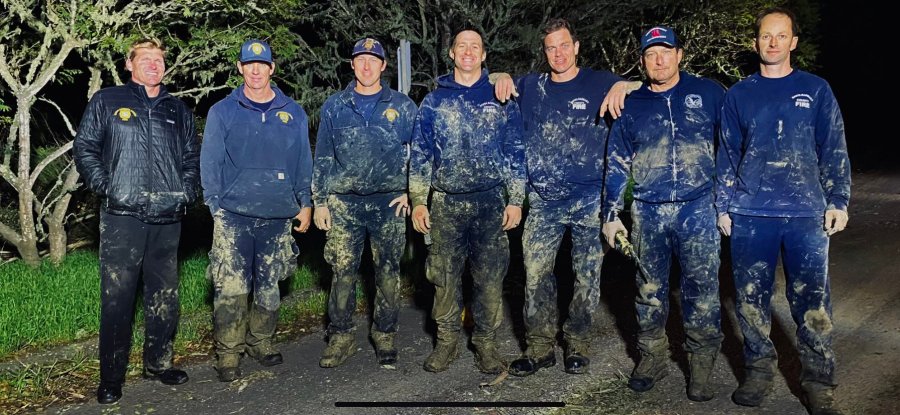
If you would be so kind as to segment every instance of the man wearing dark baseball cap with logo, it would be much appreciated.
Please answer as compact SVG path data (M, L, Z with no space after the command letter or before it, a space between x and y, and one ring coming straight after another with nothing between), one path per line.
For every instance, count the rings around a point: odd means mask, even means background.
M641 62L646 74L645 84L629 96L621 116L612 127L608 144L603 207L603 233L610 246L615 246L616 233L629 234L618 215L623 208L625 191L629 177L633 177L632 239L643 266L636 274L639 360L628 382L629 387L638 392L650 390L667 372L669 364L668 343L665 330L669 307L669 271L674 255L680 264L681 308L689 366L688 398L695 401L706 401L714 398L709 379L722 340L718 280L720 240L716 225L713 194L714 158L713 150L725 91L719 84L679 70L684 53L671 27L658 26L645 31L641 38Z
M229 96L215 104L209 111L201 152L201 179L205 200L214 219L214 232L208 273L214 284L214 334L219 381L229 382L241 377L239 366L241 355L245 352L264 366L282 364L282 356L272 345L280 303L278 281L293 276L299 249L291 233L292 219L300 222L293 230L307 232L311 219L310 185L312 170L307 114L299 105L270 82L275 67L271 47L263 40L248 40L241 46L237 67L244 80ZM252 304L247 303L252 292Z
M393 341L398 328L399 303L401 299L400 262L406 244L406 218L410 213L406 194L408 150L417 109L413 101L405 95L394 90L380 77L387 66L384 46L376 39L368 37L356 41L353 48L350 61L355 77L344 90L329 97L321 109L321 122L318 130L312 190L315 204L315 225L328 233L324 254L333 271L328 307L328 345L323 352L319 364L326 368L339 366L358 350L352 316L356 308L356 285L359 279L359 269L367 234L372 250L376 285L373 319L370 336L375 346L376 360L382 365L393 365L399 357Z

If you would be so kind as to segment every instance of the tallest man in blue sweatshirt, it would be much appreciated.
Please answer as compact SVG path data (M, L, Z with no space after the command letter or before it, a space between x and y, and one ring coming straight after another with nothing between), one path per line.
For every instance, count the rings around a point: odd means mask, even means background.
M760 71L733 86L725 98L717 163L717 199L718 225L722 234L731 236L731 252L736 293L737 313L744 340L745 378L731 398L740 405L759 406L771 386L776 365L776 351L769 337L771 326L771 304L777 258L781 252L786 278L786 294L797 329L799 355L802 366L800 379L806 402L812 414L839 414L833 403L835 357L832 344L833 325L828 274L828 237L844 229L848 220L847 209L850 193L850 170L841 112L828 83L817 76L792 68L789 56L798 43L796 19L790 11L778 8L764 11L757 20L755 48L760 57Z

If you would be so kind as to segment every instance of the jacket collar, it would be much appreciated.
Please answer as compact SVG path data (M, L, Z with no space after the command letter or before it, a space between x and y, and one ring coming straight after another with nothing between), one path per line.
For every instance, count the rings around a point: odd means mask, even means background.
M350 82L347 86L341 93L340 97L342 101L345 105L349 105L352 103L352 99L354 95L354 92L357 81L355 80ZM386 81L382 80L380 82L382 88L379 94L379 102L387 102L391 101L392 95L392 91Z
M234 89L229 96L243 106L258 111L258 110L244 94L243 91L245 85L243 84ZM272 88L275 94L275 96L268 110L286 107L285 106L291 101L280 89L273 85Z

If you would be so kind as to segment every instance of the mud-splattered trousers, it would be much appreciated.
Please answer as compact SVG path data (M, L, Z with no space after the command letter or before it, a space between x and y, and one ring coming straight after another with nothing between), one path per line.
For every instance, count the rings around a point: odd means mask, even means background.
M227 354L240 354L247 347L253 347L271 341L275 331L280 301L278 281L293 275L297 266L296 260L299 250L291 233L291 219L267 219L247 217L221 209L214 216L213 246L209 254L210 264L207 272L214 285L214 334L216 350L220 358ZM252 292L252 304L248 304L248 298Z
M681 304L682 318L685 334L685 350L690 353L704 355L713 355L718 352L722 339L718 276L720 261L720 239L716 224L716 217L711 193L689 202L649 203L635 200L632 205L633 224L631 237L647 275L638 270L636 277L637 290L636 309L639 327L638 346L642 353L658 355L667 350L667 339L665 329L669 308L669 277L673 253L680 264Z
M182 223L160 224L147 224L133 217L109 214L101 209L100 216L100 247L101 309L99 337L100 377L102 383L114 385L124 383L130 351L135 298L139 281L143 275L143 299L145 322L145 337L143 349L143 363L146 370L161 371L172 367L173 351L173 339L179 318L177 251Z
M507 236L502 227L502 218L506 204L500 186L486 191L458 194L451 194L435 191L432 196L431 213L431 237L433 242L430 247L426 265L426 277L436 287L432 315L438 326L438 341L451 341L457 338L461 328L462 290L462 275L468 258L473 284L473 300L470 307L475 325L471 342L477 346L494 341L495 334L502 321L502 281L507 272L510 254Z
M374 263L376 290L374 304L373 330L389 333L396 333L401 293L400 262L405 247L406 218L395 216L395 207L389 207L389 202L400 194L377 194L368 196L346 195L330 195L326 201L332 217L332 227L327 233L327 241L324 254L334 273L328 300L329 333L347 333L354 328L352 316L356 308L356 286L359 279L359 269L366 238L368 234Z
M829 385L834 385L835 356L832 346L832 312L828 271L828 257L829 239L822 228L822 217L800 218L780 218L747 216L732 214L731 252L736 293L737 315L744 338L744 351L745 365L749 371L770 378L774 375L776 351L769 337L771 329L771 301L774 293L775 271L778 256L781 252L786 280L785 289L792 317L797 326L799 356L802 367L800 383L813 382Z
M601 238L600 199L598 189L596 195L557 201L545 201L533 192L529 193L530 209L526 221L522 240L526 273L526 299L525 312L526 338L529 348L543 354L555 344L558 318L556 278L553 273L557 253L563 236L567 228L571 230L573 250L572 259L575 275L574 291L567 318L563 325L563 330L566 344L585 354L590 343L593 315L599 306L600 292L600 274L603 258Z

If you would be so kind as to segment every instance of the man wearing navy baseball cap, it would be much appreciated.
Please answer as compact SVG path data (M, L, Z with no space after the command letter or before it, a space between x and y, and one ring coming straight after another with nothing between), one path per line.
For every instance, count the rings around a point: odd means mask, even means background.
M622 115L612 127L608 144L603 207L603 234L610 246L615 246L616 233L629 234L618 215L623 208L625 190L630 176L634 178L632 217L632 239L643 265L635 277L638 293L635 304L639 327L637 344L641 355L628 383L629 387L638 392L649 391L668 371L668 342L665 331L669 307L669 273L672 260L676 257L681 267L681 304L689 367L688 399L706 402L714 397L708 381L722 341L718 288L719 242L713 199L714 156L713 151L725 91L719 84L679 70L684 54L671 27L657 26L646 31L641 37L641 62L646 74L645 84L628 97Z
M278 281L290 277L296 269L299 249L291 233L292 219L300 222L293 230L307 232L311 219L310 185L312 170L307 114L296 102L270 83L275 67L271 48L265 41L250 39L241 46L237 67L244 80L229 96L215 104L209 111L201 152L201 182L205 199L214 220L214 232L208 272L214 284L214 335L219 381L229 382L241 377L239 365L241 356L245 352L264 366L281 365L283 357L272 345L280 303ZM247 304L252 291L252 304Z
M355 77L344 90L329 97L321 109L321 122L318 130L312 190L315 207L314 221L317 227L327 232L327 241L324 253L326 261L332 266L333 275L328 303L328 342L319 363L322 368L337 367L357 352L357 345L354 332L353 314L356 308L356 285L359 280L359 269L367 233L373 254L376 287L373 318L370 336L375 346L376 358L380 365L396 364L398 353L394 343L401 297L400 261L406 244L406 217L410 214L406 192L408 151L417 109L413 101L403 94L391 89L389 83L380 79L386 65L385 49L377 39L365 37L353 45L351 64Z

